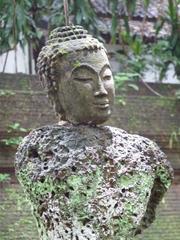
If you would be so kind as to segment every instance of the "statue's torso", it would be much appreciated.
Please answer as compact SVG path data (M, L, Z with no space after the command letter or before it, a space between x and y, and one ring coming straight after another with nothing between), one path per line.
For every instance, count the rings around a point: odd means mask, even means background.
M41 128L34 131L28 136L24 140L17 154L16 167L20 181L25 185L34 208L34 212L39 221L42 230L46 228L46 233L41 233L42 237L48 235L49 239L68 239L82 240L129 239L146 227L154 220L154 213L157 203L159 202L170 183L170 174L171 170L166 161L165 156L153 142L137 135L131 135L120 129L109 127L94 127L82 125L76 126L61 126L55 125Z

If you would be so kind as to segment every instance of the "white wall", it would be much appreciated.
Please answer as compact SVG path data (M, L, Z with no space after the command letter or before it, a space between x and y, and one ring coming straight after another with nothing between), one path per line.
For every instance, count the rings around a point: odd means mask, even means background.
M16 56L17 60L15 65L15 50L9 51L6 65L5 70L4 72L9 73L14 73L19 72L28 74L29 73L28 64L28 49L26 45L24 48L24 53L22 50L19 45L17 45ZM4 54L0 56L0 72L4 71L3 70L4 62L5 64L6 53L4 53ZM34 65L32 62L33 68L33 73L35 73L34 69ZM17 65L17 70L16 68Z

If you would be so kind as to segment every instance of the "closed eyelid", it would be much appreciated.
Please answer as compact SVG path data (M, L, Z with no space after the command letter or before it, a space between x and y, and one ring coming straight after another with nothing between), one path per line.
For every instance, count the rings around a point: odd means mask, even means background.
M71 77L76 81L84 83L91 82L93 79L93 75L97 75L96 74L95 70L91 67L87 65L80 65L82 66L75 67L72 71Z
M91 82L92 80L92 78L87 78L83 77L85 78L79 77L76 77L72 78L76 81L81 82Z
M71 77L76 81L83 82L91 82L89 81L93 80L93 75L97 75L96 76L100 75L104 80L110 80L112 76L112 74L111 69L109 64L105 64L101 69L99 72L99 75L98 72L97 71L87 64L83 64L80 66L76 66L72 71ZM104 75L104 74L106 70L107 70L111 71L109 73ZM90 76L92 77L89 77ZM110 79L107 79L108 78Z
M85 70L90 72L94 74L96 74L96 71L90 66L86 64L80 66L78 66L72 69L72 75L77 73L77 71L81 70Z

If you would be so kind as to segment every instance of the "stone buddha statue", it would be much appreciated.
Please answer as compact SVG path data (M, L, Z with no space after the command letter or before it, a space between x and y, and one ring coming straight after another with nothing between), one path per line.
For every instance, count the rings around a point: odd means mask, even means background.
M50 125L33 130L23 141L19 147L16 156L16 174L33 206L33 212L38 224L40 239L45 240L131 240L154 221L156 207L171 184L172 178L172 170L164 154L154 142L141 136L129 134L125 131L118 128L99 125L110 118L114 97L114 84L111 69L104 46L90 35L80 26L65 26L52 31L46 46L42 50L38 59L39 76L45 87L56 112L60 118L60 124Z

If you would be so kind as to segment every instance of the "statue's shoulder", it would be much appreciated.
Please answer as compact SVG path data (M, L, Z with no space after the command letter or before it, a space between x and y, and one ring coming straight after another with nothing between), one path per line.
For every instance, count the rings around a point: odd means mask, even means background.
M51 124L53 125L48 125L37 128L32 130L28 135L24 137L19 147L19 148L23 146L29 146L30 143L32 145L35 144L36 142L45 141L51 137L53 137L55 135L61 135L65 132L63 131L69 132L67 131L71 128L70 127L56 124Z
M166 159L166 156L163 152L155 142L145 137L141 136L137 134L132 134L127 132L127 131L114 127L106 127L111 131L112 135L112 140L118 149L119 146L124 146L122 147L127 148L127 151L132 152L139 152L140 155L146 156L152 160L150 161L161 161L164 159Z
M127 161L128 159L130 163L135 162L136 162L136 166L138 171L140 169L144 171L145 168L150 170L151 168L156 174L156 178L160 179L160 182L163 182L163 185L167 187L167 189L170 184L173 177L173 170L170 163L167 159L166 155L155 142L145 137L135 134L130 134L123 130L118 128L110 127L109 128L112 134L112 138L113 148L122 154Z
M114 138L119 138L121 140L125 140L123 141L129 142L135 146L136 144L136 146L144 144L150 148L154 150L159 149L158 145L153 141L147 138L137 134L128 133L128 132L120 128L108 126L106 126L107 130L108 128L110 132L111 131L113 139Z

